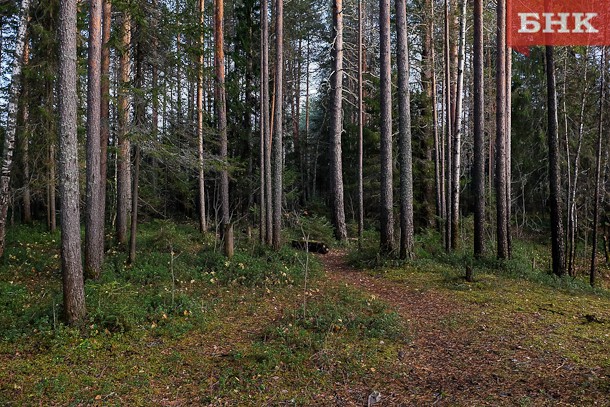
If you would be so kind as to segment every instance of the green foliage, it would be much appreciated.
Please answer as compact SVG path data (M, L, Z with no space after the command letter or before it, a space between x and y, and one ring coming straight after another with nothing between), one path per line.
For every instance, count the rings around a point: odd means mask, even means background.
M299 213L291 213L286 216L286 223L290 226L287 230L287 237L291 239L298 240L306 239L314 241L320 241L326 243L330 248L336 242L332 225L325 215L326 210L318 212L316 209L306 209Z
M319 271L319 267L312 259L306 260L307 254L285 247L276 252L268 248L260 246L255 248L252 254L238 250L232 259L228 260L219 253L209 253L205 256L201 256L198 265L203 277L212 284L229 285L237 285L249 287L265 287L301 284L305 277L305 266L308 262L309 276L315 276Z
M372 339L385 339L398 340L405 337L406 329L397 313L389 310L386 305L374 297L368 297L357 291L341 286L328 297L324 298L316 298L311 302L307 303L304 315L302 309L294 310L290 316L283 319L273 331L268 333L268 338L280 338L285 341L300 344L304 341L298 338L305 335L311 335L314 343L321 344L325 336L332 332L344 332L348 335Z

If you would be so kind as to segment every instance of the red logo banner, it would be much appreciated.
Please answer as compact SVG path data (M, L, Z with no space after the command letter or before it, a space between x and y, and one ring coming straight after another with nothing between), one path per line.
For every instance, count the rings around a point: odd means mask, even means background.
M540 45L571 46L610 45L610 0L507 0L507 41L509 46L517 48Z

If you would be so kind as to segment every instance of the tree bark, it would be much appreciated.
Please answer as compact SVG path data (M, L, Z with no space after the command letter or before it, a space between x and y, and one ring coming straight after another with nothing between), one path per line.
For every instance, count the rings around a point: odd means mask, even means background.
M24 83L22 94L22 119L23 127L21 140L22 154L23 186L23 194L22 198L23 204L23 214L22 219L25 224L29 224L32 222L31 199L30 176L31 178L29 149L30 137L29 114L29 104L28 99L29 91L28 87ZM27 67L29 63L29 47L26 37L23 58L23 66Z
M101 26L102 14L102 0L90 0L89 37L88 61L87 124L86 158L87 162L86 173L87 182L86 191L85 254L85 274L90 278L96 279L100 276L104 255L104 206L102 202L103 196L101 192L101 154L100 137L101 83L101 62L102 40Z
M117 242L122 245L127 244L127 233L128 217L131 189L131 150L130 141L128 136L129 128L128 124L129 120L129 96L128 88L130 80L130 71L131 67L130 58L131 34L131 20L127 11L123 12L122 31L122 40L120 52L120 85L118 99L118 125L117 154L117 208L116 231Z
M444 87L445 97L445 113L446 117L445 132L446 142L444 146L445 152L444 162L445 170L444 190L445 194L444 211L444 218L445 226L444 231L445 249L448 253L451 249L451 237L452 233L451 230L452 224L451 219L452 187L452 158L453 126L453 105L453 94L451 62L450 23L449 0L445 0L444 17L445 17L444 36L444 49L445 59L444 63L445 77L444 79L445 83Z
M264 146L264 173L265 219L266 223L265 228L265 243L272 246L273 240L273 208L272 185L272 151L270 105L269 72L269 39L268 0L262 0L261 20L262 50L262 84L262 106L261 115L264 121L263 148Z
M413 257L414 239L413 210L413 186L411 132L411 122L409 80L409 54L406 11L406 0L395 0L396 12L397 51L399 118L399 152L400 174L400 225L401 231L399 257L404 259Z
M484 253L485 197L485 136L484 132L485 110L484 79L484 43L483 30L484 26L483 17L483 0L475 0L474 5L474 164L473 168L474 210L474 256L478 258L482 257Z
M602 51L600 71L601 71L600 92L598 128L598 133L596 149L595 191L594 196L593 224L592 227L592 249L589 280L591 286L594 287L596 282L596 265L599 216L600 197L601 185L600 179L601 175L602 149L602 143L604 128L604 122L605 116L604 111L605 107L606 87L606 74L607 65L606 61L607 51L606 47L602 47Z
M265 54L265 48L268 47L268 32L267 11L268 5L266 0L261 0L260 24L261 28L260 47L260 64L261 68L260 75L260 104L260 157L259 163L260 171L260 194L259 229L259 239L261 243L267 243L267 200L266 189L267 185L266 180L266 159L268 132L268 125L269 117L265 110L265 103L268 103L268 96L266 94L268 83L266 76L268 73L268 55Z
M61 250L63 285L64 316L67 323L72 324L82 323L86 315L83 274L81 256L80 215L79 210L79 189L77 135L77 48L76 44L77 28L77 0L62 0L60 9L59 47L60 51L59 68L59 139L60 143L59 150L60 206L61 214Z
M506 160L505 168L506 174L506 234L507 252L508 258L512 258L512 240L511 229L512 207L512 140L512 85L512 49L507 46L506 55L506 70L505 74L506 90Z
M130 233L129 248L128 264L134 264L136 259L137 237L138 207L139 193L138 195L141 154L140 144L136 144L135 149L133 181L132 186L132 206L131 210L132 214L131 219Z
M457 249L459 240L460 176L461 164L461 149L462 119L464 84L465 47L466 35L466 0L463 0L462 7L462 14L460 20L460 27L456 91L455 110L453 136L453 146L451 194L451 250Z
M204 0L199 0L199 27L200 33L198 54L199 52L197 78L197 124L198 146L198 192L199 214L199 227L201 234L207 230L205 196L205 184L204 161L204 139L203 134L204 126L203 96L204 74L204 30L205 4Z
M497 36L496 59L496 172L495 176L496 198L497 252L498 259L508 259L507 224L506 179L506 62L506 0L498 0L497 5Z
M549 163L549 175L550 189L549 204L551 211L552 266L553 273L561 277L565 275L563 219L561 212L561 185L558 128L557 101L554 56L554 50L552 46L546 46L546 61L548 112L548 130L547 128Z
M275 250L280 249L281 243L282 192L283 188L283 129L282 125L283 115L283 12L283 0L276 0L276 46L275 77L275 99L273 139L273 227L273 239L272 244Z
M101 87L100 91L101 95L100 118L100 184L99 191L102 208L101 212L105 223L106 201L108 150L108 146L110 138L110 41L112 21L112 5L111 0L103 0L103 7L102 45L101 58Z
M136 132L140 135L145 134L145 121L146 105L144 96L144 75L143 70L144 60L142 30L142 26L138 24L137 28L134 84L136 87L136 91L134 99L134 119ZM133 180L132 184L131 217L128 263L132 265L135 261L136 255L138 212L139 195L138 191L141 156L140 140L136 140L135 145L135 149Z
M576 196L580 171L580 160L584 135L585 113L588 92L587 81L589 63L585 62L584 81L585 85L581 97L579 117L578 128L578 139L573 168L571 187L568 192L568 198L567 237L568 253L567 272L570 276L574 276L574 265L576 254L577 213ZM587 61L587 56L584 61ZM568 158L569 161L569 153Z
M343 92L343 7L342 0L334 0L333 7L333 13L334 27L335 31L333 60L334 66L334 71L331 78L332 85L331 118L330 141L330 183L331 205L332 215L335 232L335 236L339 241L343 241L347 239L347 230L345 220L342 163L342 149L341 138L343 130L342 110Z
M220 150L220 157L223 167L220 173L220 200L221 208L220 229L224 240L224 226L230 222L229 189L228 160L227 117L226 95L225 88L225 68L224 45L224 0L215 0L215 57L217 109L218 126Z
M363 117L364 113L363 104L363 16L363 7L362 0L358 0L358 237L359 247L362 247L364 224L364 202L363 179L363 130L364 124ZM308 94L309 92L309 70L308 72ZM309 112L307 108L307 123L309 118ZM308 122L307 129L308 131Z
M47 216L48 224L48 228L51 233L55 232L57 227L56 216L56 170L55 145L53 141L49 147L48 156L49 163L48 176L47 194L48 206L47 208L48 212Z
M30 0L22 0L15 52L15 57L12 67L12 74L11 85L8 104L8 115L0 172L0 258L3 254L5 249L6 224L9 204L11 175L15 145L19 95L21 91L22 71L22 66L25 47L25 43L30 5Z
M393 189L393 169L392 146L392 135L391 62L390 9L390 0L380 0L380 12L379 16L380 36L380 92L381 124L380 128L381 136L380 153L381 157L380 226L380 249L382 253L391 253L394 249Z

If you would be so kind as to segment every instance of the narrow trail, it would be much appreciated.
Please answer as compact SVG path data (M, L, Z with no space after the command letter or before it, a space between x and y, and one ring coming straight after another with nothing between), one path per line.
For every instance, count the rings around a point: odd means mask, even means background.
M394 381L384 382L386 395L383 405L558 405L610 405L610 397L603 396L604 389L597 388L592 380L598 373L577 365L558 354L534 349L529 343L532 327L537 325L536 316L524 313L516 314L510 324L493 325L499 319L487 314L484 306L466 303L450 297L450 293L424 287L408 286L352 268L347 264L344 252L334 251L322 257L329 280L341 284L346 284L375 296L386 303L406 321L410 334L409 342L396 358Z

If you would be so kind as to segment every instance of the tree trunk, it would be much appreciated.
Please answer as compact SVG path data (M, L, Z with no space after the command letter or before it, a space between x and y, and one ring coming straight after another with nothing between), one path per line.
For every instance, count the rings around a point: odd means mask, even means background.
M8 116L5 135L0 172L0 258L3 255L5 248L6 224L9 204L11 174L13 163L13 157L15 146L15 142L19 96L21 91L22 71L22 65L25 47L25 42L30 5L30 0L22 0L21 7L19 24L15 49L15 58L13 62L11 85L8 103Z
M584 135L585 113L588 91L587 85L588 69L589 64L585 62L584 79L585 86L581 98L578 128L578 140L575 154L572 179L571 184L571 188L568 192L568 197L567 238L568 252L567 273L571 276L575 275L574 265L576 254L577 213L576 196L580 171L580 159Z
M598 133L596 151L595 188L592 233L592 250L590 268L590 285L594 288L596 280L596 262L597 248L598 232L599 214L600 198L601 184L600 180L601 172L602 150L602 142L604 130L604 124L605 115L604 115L606 91L606 72L607 66L606 55L607 49L603 46L602 51L600 72L601 71L599 112Z
M448 253L451 249L451 231L452 223L451 219L452 187L452 159L451 155L452 151L453 131L453 97L451 74L451 59L450 26L449 0L445 0L444 17L445 17L444 36L444 47L445 61L444 65L445 73L445 83L444 87L445 95L445 113L446 117L445 130L446 142L444 147L445 149L445 178L444 182L445 200L444 204L445 240L445 248Z
M54 140L49 147L48 155L49 165L48 173L47 196L47 214L48 228L51 233L55 233L57 225L56 220L56 170L55 147Z
M85 237L85 272L88 278L97 279L101 272L104 254L104 206L100 200L104 198L101 193L101 159L100 136L101 82L101 61L102 39L101 29L102 11L102 0L90 0L88 73L87 110L86 173L87 182L86 189L86 199L87 203L86 210Z
M262 0L261 10L262 60L262 84L262 106L261 115L264 121L263 148L264 146L264 173L265 219L266 223L265 228L266 233L265 238L266 244L271 245L273 242L273 208L272 185L272 151L270 105L269 72L269 32L268 9L269 5L267 0Z
M134 116L136 132L141 135L145 133L145 119L146 107L144 95L144 77L143 68L144 60L142 30L141 25L138 25L137 32L135 67L135 74L134 81L136 89L134 100L134 108L135 106ZM135 149L135 156L132 188L131 213L132 213L131 220L130 234L128 263L132 265L135 261L136 255L137 230L139 194L138 192L139 182L139 177L141 158L141 152L140 141L136 140Z
M506 113L506 162L505 166L506 176L506 233L507 252L508 258L512 258L512 242L511 229L512 207L512 150L512 117L512 49L507 46L506 61L506 80Z
M561 211L561 192L560 165L558 131L557 100L555 75L554 50L552 46L546 46L546 61L548 112L548 126L547 133L548 137L549 163L549 174L550 190L549 203L551 211L552 266L554 274L561 277L565 274L563 221Z
M426 153L426 161L433 160L434 172L434 188L435 204L434 217L432 214L432 210L428 208L425 212L427 226L432 227L436 225L437 229L440 225L441 211L442 206L441 201L441 157L440 153L441 149L438 128L437 84L436 80L435 55L434 1L430 0L426 0L424 11L426 15L422 58L424 64L422 72L422 85L427 98L426 115L429 115L429 126L426 131L427 146L432 140L432 145L434 156L429 152ZM424 165L421 170L426 178L424 189L426 190L424 199L429 202L425 203L426 207L431 206L431 188L429 185L428 168ZM426 191L430 188L430 192Z
M117 156L117 215L116 224L117 242L122 245L127 244L128 207L129 208L131 188L131 150L130 141L128 137L129 107L129 103L128 88L130 80L130 68L131 24L130 16L126 10L123 14L122 31L122 41L120 53L120 84L118 100L118 125Z
M485 136L484 132L485 112L484 79L484 43L483 30L484 26L483 17L483 0L475 0L474 7L474 98L474 164L473 168L474 210L474 256L478 258L482 257L484 253L485 198Z
M28 99L29 91L28 86L24 85L21 99L23 100L22 109L22 119L23 127L21 143L22 151L22 159L23 181L24 179L22 202L23 200L23 214L22 219L25 224L29 224L32 222L30 181L31 173L30 168L29 145L30 140L29 111L29 104ZM26 38L25 42L23 58L23 66L27 67L29 63L29 48Z
M129 249L128 264L135 264L137 242L137 233L138 211L138 204L139 196L138 192L141 155L140 145L136 144L135 148L134 169L132 189L131 213L132 211L130 232Z
M77 48L76 44L77 28L77 0L62 0L60 8L59 47L60 51L59 68L59 115L60 119L59 134L59 165L61 225L61 250L63 285L64 315L67 323L72 324L82 323L86 313L83 274L81 259L81 247L79 201L79 187L77 137Z
M330 140L330 190L332 206L332 217L337 240L342 241L347 239L347 230L345 221L342 164L342 149L341 138L343 130L342 111L343 89L343 7L342 0L334 0L333 9L333 16L335 33L333 58L334 66L333 73L331 79L332 86L331 117Z
M391 66L390 8L390 0L380 0L380 12L379 16L380 36L380 98L381 142L380 146L381 164L380 218L380 248L382 253L391 253L394 249L393 191L392 131Z
M260 171L260 186L259 239L261 243L267 243L267 217L266 178L266 159L268 132L268 125L269 117L265 110L265 102L268 107L268 95L266 94L268 85L268 79L266 79L266 73L268 76L268 54L266 55L265 50L268 46L268 42L267 11L268 5L266 0L261 0L260 24L261 28L260 47L260 65L261 67L260 78L260 159L259 163Z
M198 171L199 169L198 183L199 223L200 233L207 231L205 196L205 185L204 162L204 144L203 129L204 131L203 100L204 70L204 22L205 4L204 0L199 0L199 28L200 32L198 69L197 88L197 124L198 146Z
M413 187L411 129L410 95L409 90L409 55L406 12L406 0L396 0L397 62L398 73L399 131L400 197L400 247L399 254L401 259L412 258L414 245L413 206Z
M275 250L280 249L281 243L282 192L283 188L283 129L282 125L283 115L283 17L283 0L276 0L276 46L275 77L275 102L273 135L274 133L273 146L273 239L272 244Z
M99 189L102 212L101 211L105 223L106 202L108 151L108 147L110 136L110 41L112 21L112 5L111 0L103 0L103 7L102 45L101 58L101 90L100 125L100 185Z
M220 149L220 157L223 167L220 173L220 196L221 212L220 225L221 234L224 234L224 226L230 222L229 189L228 162L227 116L225 84L225 68L224 45L224 0L216 0L215 5L215 57L217 109L218 126Z
M460 192L461 148L462 120L464 76L466 29L466 0L463 0L462 7L462 14L460 20L460 29L458 59L457 77L455 109L453 136L453 151L451 193L451 246L452 250L457 249L459 240L459 224Z
M359 247L362 247L364 224L364 205L363 176L363 129L364 125L363 120L364 109L363 108L363 16L363 7L362 0L358 0L358 237ZM309 92L309 70L308 72L308 94ZM309 118L309 113L307 108L307 122Z
M497 26L496 69L496 174L495 182L496 192L497 254L498 259L508 259L507 224L506 179L506 68L506 44L505 40L506 36L506 0L498 0L497 5Z

